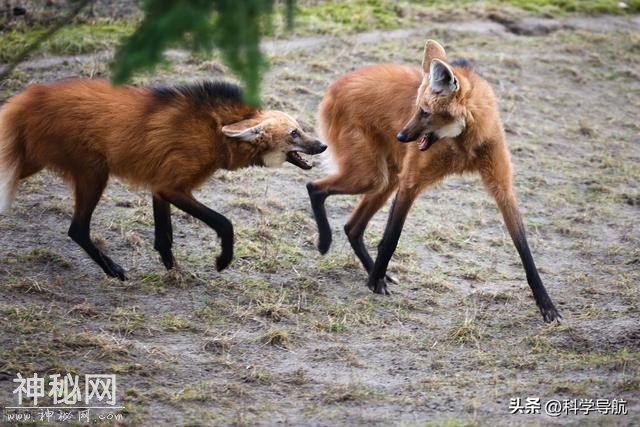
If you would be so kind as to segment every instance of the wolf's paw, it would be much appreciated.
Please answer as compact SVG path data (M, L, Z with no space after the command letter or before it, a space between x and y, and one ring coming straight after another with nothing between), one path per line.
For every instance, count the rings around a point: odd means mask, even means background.
M391 295L390 291L388 289L388 282L386 278L386 277L378 279L373 283L372 283L370 279L367 286L375 293L385 295Z
M216 262L216 270L219 272L223 270L228 267L232 260L233 256L234 255L230 254L224 252L219 256L217 257Z
M540 310L544 320L544 322L549 323L556 321L558 324L562 318L558 311L553 304L549 304L551 305L544 307L540 307Z
M161 256L161 260L167 270L172 270L175 266L175 259L171 253L167 254L162 254Z
M106 274L111 277L117 278L122 281L126 281L127 279L125 270L120 266L114 262L110 259L105 257L105 260L107 264L107 268L105 270Z
M323 255L327 253L329 249L332 242L332 237L330 233L331 232L327 233L320 233L318 241L317 247L320 253Z

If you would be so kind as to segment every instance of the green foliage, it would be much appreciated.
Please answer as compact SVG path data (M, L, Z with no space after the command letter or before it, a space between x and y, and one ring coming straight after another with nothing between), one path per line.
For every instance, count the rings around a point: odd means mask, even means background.
M128 80L136 71L153 67L162 60L163 50L174 45L180 45L195 51L209 51L215 47L221 50L223 59L244 84L246 101L258 105L261 77L267 65L259 49L260 36L272 33L273 0L140 0L145 17L138 29L118 50L113 67L113 80L118 83ZM330 32L334 29L347 29L363 31L375 28L394 28L402 25L404 16L420 5L456 7L455 5L477 3L469 0L446 2L442 0L398 2L387 0L350 0L339 2L316 2L296 8L301 26L312 28L317 32ZM616 0L491 0L486 3L511 4L530 11L553 13L575 12L582 13L615 13L634 12L640 10L640 0L627 0L628 9L621 9ZM288 28L292 26L295 0L285 0L285 16Z
M124 22L115 23L75 24L64 27L37 47L37 52L60 55L72 55L86 53L109 48L120 41L124 37L132 33L134 28L128 23ZM0 39L0 61L4 62L15 58L19 53L45 33L48 29L39 27L25 31L13 30L5 32Z
M616 14L625 13L634 13L640 11L640 0L626 0L627 8L625 9L619 7L620 0L512 0L506 1L502 0L502 3L509 3L529 11L552 13L579 13L594 14L611 13Z
M260 36L269 31L273 9L273 0L143 0L142 5L145 16L138 29L118 50L113 67L113 81L120 83L128 80L135 71L143 69L150 69L162 60L162 51L171 46L180 45L195 51L208 51L215 47L221 50L224 61L239 77L245 85L245 97L247 102L259 105L259 89L261 76L266 68L266 63L259 49Z
M161 61L163 52L171 44L180 41L186 41L186 33L190 31L196 35L196 40L202 40L207 31L209 17L213 10L214 5L212 1L196 0L192 2L177 0L146 0L141 4L145 14L145 18L136 31L117 51L113 68L113 80L120 83L126 81L137 69L149 69Z
M401 27L402 21L402 15L407 3L387 0L353 0L341 2L323 2L306 7L301 5L295 9L298 21L297 25L311 28L317 32L325 33L347 31L364 31L381 28L385 29Z
M416 24L424 11L433 8L453 9L461 7L468 10L479 4L492 5L511 5L531 12L555 15L569 13L595 14L606 13L640 13L640 0L626 0L626 8L620 8L618 0L420 0L405 0L401 1L381 0L307 1L281 0L283 6L274 11L274 0L138 0L145 17L134 32L131 21L86 24L78 22L79 13L90 0L71 0L69 4L75 8L57 24L27 29L6 31L0 39L0 62L10 62L0 75L0 80L6 78L17 64L36 51L53 54L79 54L109 48L126 36L131 35L118 50L112 66L113 80L118 83L126 82L137 71L150 69L162 61L164 49L174 46L181 46L196 52L208 52L215 47L219 49L225 62L244 84L246 101L259 105L260 79L268 66L259 49L260 36L274 34L273 16L278 17L275 31L292 27L295 9L297 34L332 33L394 28Z
M624 1L627 7L622 9L619 5L620 0L490 0L482 2L475 0L455 0L451 1L437 0L427 0L425 3L430 6L443 6L470 5L477 3L512 5L527 11L539 13L545 13L554 15L568 13L595 14L611 13L612 14L635 13L640 12L640 0L628 0Z

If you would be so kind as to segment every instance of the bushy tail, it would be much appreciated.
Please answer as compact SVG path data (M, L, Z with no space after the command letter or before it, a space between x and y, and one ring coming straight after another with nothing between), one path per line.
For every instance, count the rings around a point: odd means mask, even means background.
M6 122L6 108L0 111L0 213L7 211L13 201L18 184L22 167L22 162L19 154L17 136L12 126Z

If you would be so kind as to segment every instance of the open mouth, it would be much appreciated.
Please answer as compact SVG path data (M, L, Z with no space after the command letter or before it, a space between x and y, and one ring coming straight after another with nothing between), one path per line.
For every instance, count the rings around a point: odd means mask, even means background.
M429 132L425 134L424 134L420 140L419 141L418 140L419 150L424 151L431 147L438 139L438 138L435 133L436 132Z
M307 170L311 169L312 167L306 160L302 158L298 152L294 151L290 151L286 153L286 161L302 169Z

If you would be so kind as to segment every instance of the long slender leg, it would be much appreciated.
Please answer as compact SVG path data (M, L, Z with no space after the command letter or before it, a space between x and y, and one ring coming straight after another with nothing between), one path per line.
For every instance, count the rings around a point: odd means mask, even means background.
M170 203L155 194L153 196L153 207L155 230L155 235L154 248L158 251L167 270L174 268L175 260L172 251L173 236L171 220Z
M508 230L521 259L526 275L528 283L545 322L550 322L563 318L556 309L545 288L540 277L533 259L526 237L525 229L519 211L516 198L512 191L510 174L506 176L498 176L493 169L486 168L481 174L486 187L493 196L502 214Z
M395 185L380 192L373 194L365 194L353 212L349 220L344 227L345 232L354 252L361 262L368 274L371 270L374 263L366 248L363 238L364 232L369 222L373 216L384 204L395 189ZM391 276L387 275L387 280L396 281Z
M318 228L319 236L318 245L318 249L321 254L325 254L328 250L331 244L332 238L330 225L327 218L326 210L324 204L326 199L329 195L340 194L360 194L369 191L374 187L375 183L366 183L354 180L351 176L349 177L342 175L332 175L307 184L307 188L309 195L313 212Z
M526 275L528 283L545 322L550 322L563 318L556 309L545 288L540 277L532 256L526 237L525 229L520 216L515 197L512 196L505 199L496 199L512 239L521 259Z
M388 264L397 246L406 217L418 193L417 191L404 188L400 188L392 206L383 238L379 245L377 257L369 275L367 286L376 293L383 294L389 294L385 277Z
M177 207L187 213L204 222L216 231L221 240L222 251L216 260L216 267L217 271L221 271L227 267L233 258L233 250L234 236L233 227L230 221L224 216L216 212L199 202L190 194L180 191L162 191L158 193L161 198Z
M326 199L330 194L328 191L324 191L315 186L313 182L307 183L307 188L315 220L317 224L319 235L317 246L318 249L321 254L325 254L328 250L332 242L331 229L328 220L324 203Z
M416 158L410 155L406 157L400 174L398 178L398 190L390 211L386 227L378 248L378 254L369 275L367 286L376 293L383 294L388 294L386 272L391 258L396 249L406 218L416 198L424 189L440 180L450 172L451 152L446 151L439 151L437 146L434 150L420 155Z
M92 214L100 199L106 185L108 178L108 173L105 171L94 172L94 175L78 176L74 176L75 206L74 214L68 234L75 242L83 248L86 252L103 270L109 277L116 277L123 281L126 280L125 271L97 248L92 241L90 237L90 225Z

